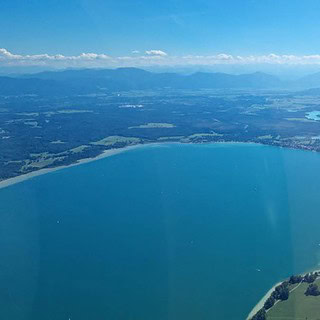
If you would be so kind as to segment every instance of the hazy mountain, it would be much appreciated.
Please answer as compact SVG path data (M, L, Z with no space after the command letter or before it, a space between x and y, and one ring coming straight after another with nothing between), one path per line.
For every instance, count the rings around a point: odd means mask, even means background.
M301 95L320 96L320 87L316 88L307 89L302 91L298 91L298 94Z
M56 71L49 71L12 77L0 77L0 95L32 94L49 95L67 95L132 90L139 90L163 88L182 89L272 89L278 88L305 89L320 87L320 73L316 73L291 82L281 80L275 76L260 72L246 74L236 75L221 73L197 72L189 75L185 75L176 73L155 73L136 68L121 68L117 69L88 69Z
M209 73L199 72L185 77L185 82L191 87L195 86L199 88L263 88L276 88L281 86L281 82L278 78L264 73L258 72L250 74L234 75L227 74L223 73Z
M117 69L96 69L68 70L57 72L43 72L31 75L31 77L46 80L52 80L67 84L72 84L73 87L85 89L85 91L104 89L109 90L151 89L168 87L178 89L222 88L276 88L281 86L281 81L276 77L263 73L258 73L238 75L233 75L222 73L213 73L199 72L189 75L183 75L175 73L154 73L136 68L121 68ZM25 79L30 77L30 75L24 75L23 78Z
M295 82L296 86L298 87L313 88L320 87L320 72L316 72L318 73L311 74L303 77L296 81Z
M0 77L0 95L24 95L28 94L49 95L61 95L73 93L74 89L70 86L66 86L63 84L56 81L50 80L45 80L34 78L24 79L8 77Z

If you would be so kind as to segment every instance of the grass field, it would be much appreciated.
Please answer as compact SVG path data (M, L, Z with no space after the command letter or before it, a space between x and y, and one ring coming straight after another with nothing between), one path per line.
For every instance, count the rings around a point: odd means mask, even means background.
M267 319L270 320L320 320L320 296L315 297L313 296L307 296L304 294L308 286L308 283L303 283L290 293L288 300L279 302L272 308L267 312ZM314 282L320 287L320 279L319 279Z
M125 143L129 145L132 144L136 144L140 142L141 140L142 139L131 137L114 136L110 136L96 142L92 142L91 144L96 145L106 146L110 146L114 145L118 143Z

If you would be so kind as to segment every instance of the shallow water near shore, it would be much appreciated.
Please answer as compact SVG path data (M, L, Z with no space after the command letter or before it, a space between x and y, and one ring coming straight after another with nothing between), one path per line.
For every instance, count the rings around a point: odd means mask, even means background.
M318 266L320 259L320 196L320 154L259 145L230 144L202 145L165 144L141 147L103 159L43 175L0 190L0 284L0 319L125 319L185 319L243 319L273 284L289 276Z

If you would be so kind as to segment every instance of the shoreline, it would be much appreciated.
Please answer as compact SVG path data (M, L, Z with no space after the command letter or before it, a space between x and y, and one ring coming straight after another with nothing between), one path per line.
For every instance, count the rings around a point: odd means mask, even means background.
M138 148L145 146L152 146L174 144L192 144L199 145L197 144L208 145L243 145L262 146L266 146L278 148L284 148L281 146L277 146L256 142L229 141L217 142L204 142L200 143L190 142L184 143L186 142L172 141L168 141L164 142L157 142L143 143L132 145L127 146L122 148L116 148L105 150L97 156L92 158L86 158L78 160L74 163L67 165L63 165L55 167L49 168L45 168L37 170L0 181L0 190L10 186L33 178L39 176L52 172L91 162L112 156L120 153ZM293 150L297 150L309 152L309 150L300 149L292 148Z
M264 307L264 304L269 297L270 297L272 293L278 285L282 284L282 283L287 280L283 280L272 286L272 287L259 301L250 312L247 317L246 320L250 320L256 313ZM309 273L316 272L320 272L320 269L314 269L314 270L302 273L300 274L303 276L304 276ZM267 311L268 312L270 309L267 310Z
M78 160L74 163L59 166L51 168L45 168L37 170L0 181L0 190L5 188L28 180L49 173L73 167L103 159L109 157L132 150L137 149L143 147L147 147L171 145L224 145L228 146L235 145L267 146L277 148L284 148L286 147L272 145L256 142L227 141L223 142L203 142L199 143L191 142L167 141L165 142L159 142L141 143L133 145L126 146L121 148L116 148L105 150L100 154L95 157L89 158L85 158ZM264 304L276 287L282 283L285 279L273 285L268 291L258 302L252 309L246 318L248 320L252 318L259 310L263 308ZM320 274L320 269L311 269L300 274L303 276L311 272L319 272ZM308 150L296 148L290 148L288 149L296 150L304 152L310 152L308 151L318 152L313 150Z
M189 144L191 143L173 142L158 142L144 143L128 146L121 148L115 148L106 150L97 156L92 158L86 158L78 160L74 163L67 165L63 165L51 168L45 168L37 170L0 181L0 190L10 186L33 178L39 176L52 172L80 165L86 163L88 163L105 158L128 151L145 146L152 146L172 144ZM247 142L230 141L228 142L224 142L202 143L205 144L229 144L227 145L234 144L240 144L251 145L249 144L258 145L264 145L257 143L251 142L247 143Z
M2 189L19 183L48 173L53 172L88 163L105 158L118 154L144 146L142 143L137 145L128 146L121 148L113 149L109 149L104 151L96 157L90 158L86 158L79 160L76 162L68 165L64 165L51 168L45 168L34 171L29 173L23 174L7 179L0 181L0 189Z
M283 281L276 283L259 301L250 312L247 317L246 320L248 320L252 318L258 311L264 307L264 304L269 297L270 297L272 293L278 285L280 285Z

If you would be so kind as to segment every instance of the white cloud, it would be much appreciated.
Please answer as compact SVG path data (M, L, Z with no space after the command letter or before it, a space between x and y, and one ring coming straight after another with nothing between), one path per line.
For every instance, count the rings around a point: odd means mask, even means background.
M132 52L130 53L135 54L139 54L141 52L137 50L132 50Z
M137 67L150 66L182 66L203 65L207 66L220 65L259 65L263 64L276 65L320 65L320 54L306 55L302 55L298 56L289 54L285 55L280 55L272 53L267 55L249 55L245 56L233 55L222 53L214 55L199 55L169 56L166 52L159 50L148 50L144 54L140 54L136 49L133 56L120 56L114 57L106 54L88 53L83 53L79 55L71 56L67 56L60 54L53 55L45 54L23 55L12 53L3 48L0 48L0 66L44 66L60 68L71 67L124 67L133 66Z
M5 49L4 48L0 48L0 59L19 59L23 57L19 55L14 55Z
M39 62L51 62L72 61L76 61L99 60L106 60L111 58L105 54L87 53L83 53L77 56L65 56L60 54L54 55L45 54L25 55L19 55L13 54L4 48L0 48L0 62L6 62L10 63L15 61L24 64L31 64Z
M161 50L148 50L144 52L148 55L155 56L160 56L164 57L169 55L165 52Z

